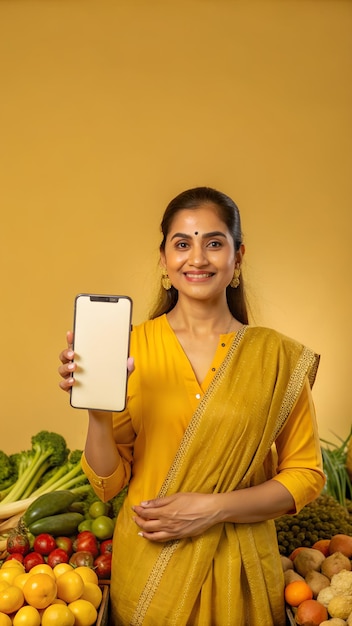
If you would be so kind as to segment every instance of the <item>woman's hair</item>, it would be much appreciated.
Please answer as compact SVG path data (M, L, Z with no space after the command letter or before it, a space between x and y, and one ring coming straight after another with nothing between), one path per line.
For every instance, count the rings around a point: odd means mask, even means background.
M242 236L240 214L237 206L230 197L221 192L209 187L197 187L185 191L176 196L168 205L164 213L161 224L161 230L163 237L160 247L160 251L164 251L167 236L170 230L172 222L178 212L185 209L197 209L201 204L210 203L217 205L220 218L226 225L233 238L235 251L239 250L242 243ZM228 306L233 316L242 323L248 324L248 315L243 282L243 277L241 276L240 283L237 288L227 287L226 292ZM178 292L172 285L170 290L166 290L160 285L160 290L154 307L150 315L151 320L170 311L175 307L178 299Z

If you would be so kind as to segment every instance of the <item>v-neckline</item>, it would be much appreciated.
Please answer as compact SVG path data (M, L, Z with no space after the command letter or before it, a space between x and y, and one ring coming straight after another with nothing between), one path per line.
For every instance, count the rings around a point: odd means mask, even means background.
M167 327L178 347L178 349L182 354L188 368L191 372L192 376L200 391L204 394L213 379L220 364L221 364L225 357L237 331L233 331L226 334L220 334L218 343L208 370L202 382L199 381L190 360L176 334L170 324L166 314L164 314L164 319ZM220 353L225 347L226 349L222 358Z

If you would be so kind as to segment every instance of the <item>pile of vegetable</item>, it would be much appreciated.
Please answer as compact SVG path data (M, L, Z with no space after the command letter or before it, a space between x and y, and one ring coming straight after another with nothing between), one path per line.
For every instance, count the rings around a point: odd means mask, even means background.
M296 548L301 546L310 547L320 539L328 539L337 534L352 535L352 428L346 440L338 438L339 444L332 443L322 440L322 449L323 467L326 478L326 484L322 493L316 500L306 506L297 515L284 515L275 520L280 553L286 557Z
M52 562L60 556L57 551L67 548L73 552L86 552L81 546L95 546L93 554L86 555L85 564L93 565L94 559L100 556L100 545L105 541L110 541L109 551L116 518L126 494L126 488L108 503L103 503L96 495L83 472L81 464L82 450L69 451L65 439L57 432L41 431L32 437L30 450L10 455L0 451L0 562L12 556L33 566L44 559L45 563ZM52 537L51 545L55 555L41 555L35 548L38 544L38 536ZM101 571L109 577L106 562ZM99 560L95 566L98 570L101 565ZM66 559L66 555L61 552L61 558ZM85 545L82 536L85 531ZM106 543L101 549L106 551Z
M330 626L352 626L352 536L337 533L332 539L319 540L312 548L302 547L296 548L289 557L281 556L285 580L285 599L292 611L296 623L301 626L321 626L326 624Z
M28 573L34 567L40 564L47 564L53 568L60 563L68 563L74 567L81 566L88 566L95 570L99 578L109 579L111 572L112 542L116 518L125 496L126 489L110 501L105 503L98 499L92 490L90 498L77 502L75 494L67 490L57 491L43 494L33 501L18 521L16 526L10 529L6 536L6 547L2 555L3 561L14 559L18 560Z
M347 500L345 508L333 497L324 493L319 496L314 501L307 505L296 515L284 515L276 519L275 522L280 553L285 556L289 556L295 548L302 547L312 547L315 542L322 539L328 539L337 534L341 534L352 535L352 502Z
M70 453L63 436L57 433L43 430L39 432L31 438L31 449L8 455L0 450L0 520L8 519L14 515L23 513L30 504L41 494L58 490L70 490L82 498L90 489L88 481L82 470L81 463L82 450L76 450Z

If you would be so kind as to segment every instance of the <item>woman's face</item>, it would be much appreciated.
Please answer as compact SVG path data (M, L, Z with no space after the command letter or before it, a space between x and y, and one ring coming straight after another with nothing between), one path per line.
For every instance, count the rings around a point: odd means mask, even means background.
M216 205L209 203L204 203L193 209L182 209L175 215L165 242L165 248L161 255L161 263L166 269L172 284L179 291L179 297L183 296L199 299L207 299L216 297L224 293L233 276L235 265L241 261L242 251L236 253L233 239L226 225L221 219Z

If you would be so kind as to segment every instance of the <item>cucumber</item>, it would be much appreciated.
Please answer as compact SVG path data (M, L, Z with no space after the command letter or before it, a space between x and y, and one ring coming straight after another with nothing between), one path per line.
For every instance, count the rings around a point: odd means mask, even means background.
M75 512L66 512L38 519L29 525L28 528L29 532L36 536L42 533L48 533L55 537L58 536L69 536L74 534L77 532L78 526L84 518L82 514Z
M75 495L71 492L67 490L60 490L40 495L27 509L22 518L27 527L38 519L51 516L60 513L65 512L68 508L76 499Z

